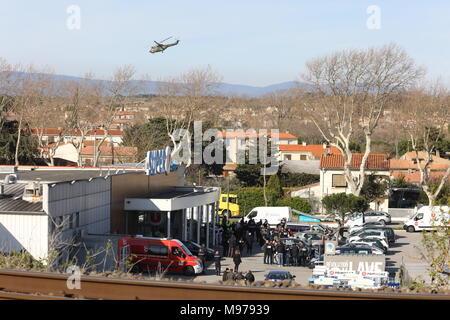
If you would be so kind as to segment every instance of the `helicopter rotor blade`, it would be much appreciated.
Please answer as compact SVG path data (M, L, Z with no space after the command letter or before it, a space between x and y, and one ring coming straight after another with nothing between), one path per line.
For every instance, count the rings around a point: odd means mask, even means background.
M170 36L172 37L169 37L159 42L161 43L168 40L172 38L174 36Z

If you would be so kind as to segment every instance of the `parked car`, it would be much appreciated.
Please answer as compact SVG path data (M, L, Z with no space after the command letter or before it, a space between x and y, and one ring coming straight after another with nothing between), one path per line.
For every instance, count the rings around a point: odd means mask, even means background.
M190 250L193 255L198 256L198 253L201 246L197 243L192 241L186 241L182 243ZM214 250L210 248L207 248L205 257L207 261L208 260L213 260L214 258Z
M364 243L367 245L376 246L381 249L385 254L388 250L388 247L385 246L382 240L377 239L368 237L370 238L364 238L360 240L357 240L354 242L351 243Z
M320 233L312 232L300 232L294 234L294 237L301 240L306 243L313 246L320 245L324 245L325 238L324 234Z
M326 227L318 223L301 223L289 222L286 224L286 228L289 229L295 233L298 232L316 232L324 234L326 234L329 232L329 228Z
M394 243L395 241L395 233L393 229L389 227L384 227L378 226L380 227L374 226L376 227L372 227L364 228L358 231L350 233L350 237L356 235L363 233L361 232L370 231L379 231L383 230L385 232L386 236L387 239L389 243Z
M369 242L366 242L365 239L363 240L351 242L348 244L343 247L345 247L349 245L353 245L357 246L364 247L370 246L372 249L372 253L375 254L385 254L385 250L377 245L373 243Z
M350 244L345 245L340 247L337 247L335 253L337 255L357 254L373 254L372 252L372 248L369 246L358 246Z
M369 211L362 214L358 214L354 216L354 217L347 221L345 225L349 227L360 226L368 222L379 222L383 224L391 223L391 217L388 213L380 211Z
M277 271L269 271L265 276L265 281L280 282L284 280L293 280L296 276L291 274L289 271L279 270L275 270Z
M350 242L363 239L364 238L368 237L375 238L386 241L386 245L388 243L386 233L382 230L379 231L375 230L364 230L363 232L356 234L358 235L349 236L348 242L349 241Z
M359 231L365 228L378 227L383 227L386 225L380 222L367 222L361 225L354 226L350 228L349 229L349 233L351 234L355 232Z
M369 211L364 213L364 222L378 222L382 223L387 224L391 223L391 217L389 213L381 211Z

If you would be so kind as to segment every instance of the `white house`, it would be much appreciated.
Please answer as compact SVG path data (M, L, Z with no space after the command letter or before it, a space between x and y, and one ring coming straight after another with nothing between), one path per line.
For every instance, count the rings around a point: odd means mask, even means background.
M344 159L342 155L338 154L325 154L321 156L320 165L320 185L321 197L331 194L340 193L352 193L346 181L344 174ZM378 177L385 177L389 180L390 174L390 167L388 155L384 154L370 154L366 166L365 176L374 175ZM352 161L350 167L352 175L356 180L359 176L359 170L363 155L355 153L352 157ZM370 204L371 208L375 210L382 210L387 212L389 203L387 196L386 199L375 202Z
M239 155L243 155L246 149L251 145L252 141L256 141L255 140L263 135L261 133L251 132L237 131L231 132L223 131L218 134L220 138L224 139L227 157L227 163L232 164L237 164ZM284 132L280 132L278 135L278 145L293 145L298 143L298 138L290 133ZM271 131L268 130L267 135L269 138L273 135Z

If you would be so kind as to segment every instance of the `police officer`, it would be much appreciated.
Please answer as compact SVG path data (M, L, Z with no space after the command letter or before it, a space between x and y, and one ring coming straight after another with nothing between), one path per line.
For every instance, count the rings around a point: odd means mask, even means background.
M206 273L206 263L205 259L206 251L205 244L202 244L198 252L198 257L201 261L202 262L203 270L202 272L203 274Z
M214 256L215 267L215 271L217 276L220 276L221 270L221 256L218 250L216 250Z

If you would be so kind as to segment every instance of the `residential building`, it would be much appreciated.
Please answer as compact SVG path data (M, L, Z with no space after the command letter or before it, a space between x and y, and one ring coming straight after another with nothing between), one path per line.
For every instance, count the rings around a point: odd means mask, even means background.
M80 156L81 156L81 162L83 166L92 166L94 162L97 155L96 153L100 152L97 165L99 166L122 163L128 163L139 162L139 159L136 159L137 151L138 153L137 147L121 146L115 146L109 143L104 142L102 146L98 149L94 144L90 143L86 144L82 149Z
M279 161L288 160L320 160L322 154L329 153L336 154L340 154L340 151L336 147L330 146L326 144L316 145L314 144L310 145L304 144L279 144Z
M263 137L261 133L254 132L236 131L231 132L223 131L218 133L218 137L223 138L226 150L227 159L227 163L237 164L240 157L245 154L245 150L249 148L259 137ZM295 136L287 132L280 132L278 135L278 145L292 145L298 143L298 138ZM269 138L273 136L272 131L268 130L267 135Z
M344 157L340 154L322 154L320 162L320 181L321 197L331 194L340 193L351 193L351 190L346 181L344 174ZM365 175L373 175L377 177L384 177L389 180L390 176L389 157L385 154L370 154L367 161ZM352 156L352 160L350 166L352 176L355 180L359 178L359 172L363 154L354 153ZM385 200L381 200L371 204L371 208L377 210L385 210L387 211L389 203L387 197Z

